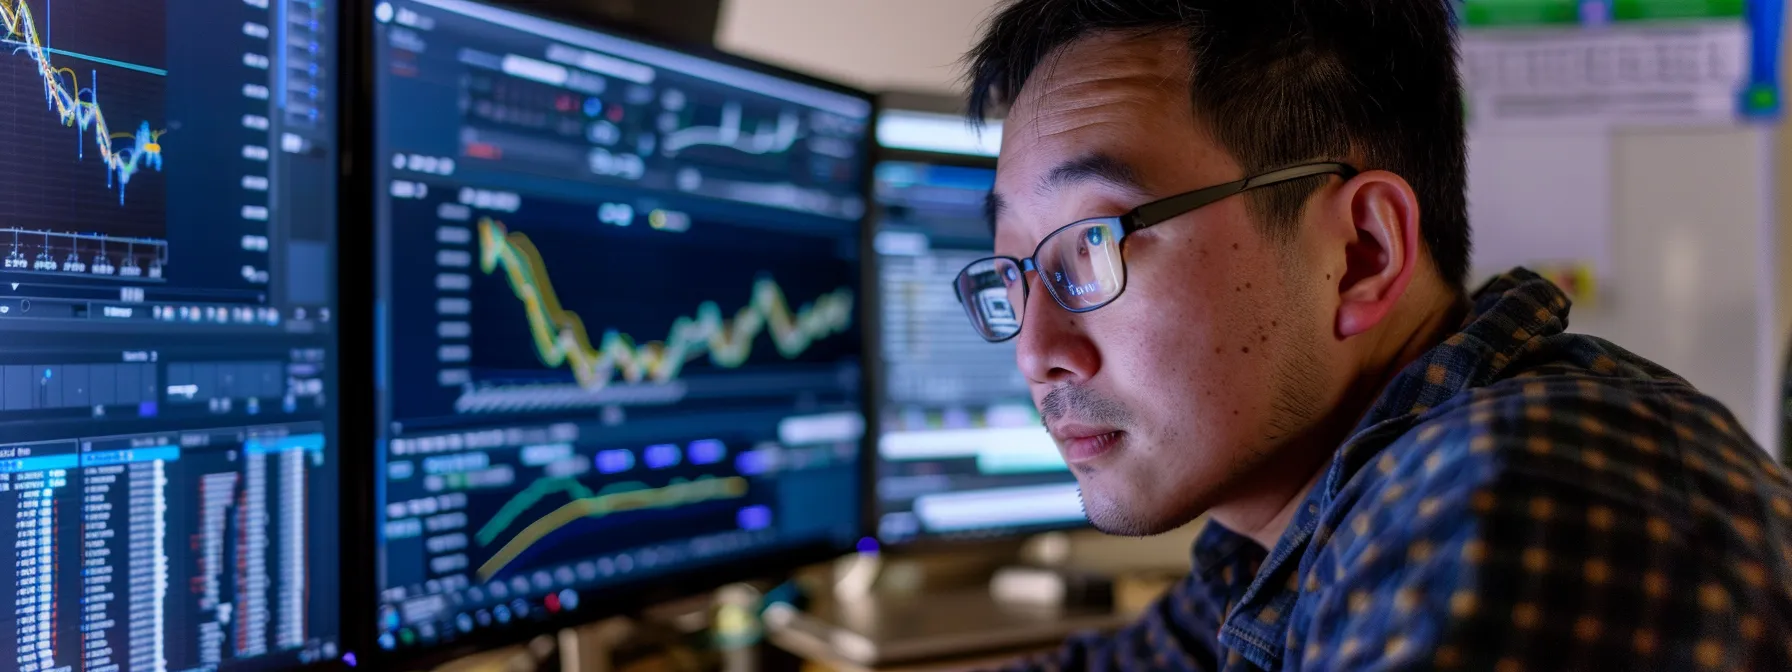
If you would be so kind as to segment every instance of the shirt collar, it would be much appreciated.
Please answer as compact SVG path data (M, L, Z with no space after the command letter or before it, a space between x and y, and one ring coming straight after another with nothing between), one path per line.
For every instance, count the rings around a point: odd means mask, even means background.
M1223 526L1210 522L1204 524L1193 545L1192 560L1192 567L1195 574L1204 581L1213 581L1222 568L1233 565L1241 552L1255 543L1247 538L1231 531Z
M1390 383L1353 434L1392 418L1419 415L1459 394L1506 377L1513 361L1543 345L1543 338L1565 332L1570 301L1554 284L1529 270L1518 268L1492 279L1474 293L1473 306L1457 332L1410 364Z
M1543 345L1543 338L1564 332L1570 301L1556 286L1531 271L1520 268L1490 280L1474 293L1473 306L1457 332L1401 370L1384 391L1335 457L1324 478L1308 494L1287 529L1256 574L1246 595L1226 618L1220 633L1220 642L1262 669L1276 669L1281 662L1293 607L1299 593L1297 568L1327 505L1354 473L1419 417L1453 397L1511 375L1512 363ZM1249 542L1242 536L1220 529L1211 540L1208 533L1221 526L1210 524L1196 544L1196 568L1222 565L1216 552Z

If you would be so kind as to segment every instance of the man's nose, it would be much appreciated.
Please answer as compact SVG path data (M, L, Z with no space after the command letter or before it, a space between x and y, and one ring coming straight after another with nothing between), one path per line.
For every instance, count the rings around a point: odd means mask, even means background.
M1099 353L1082 328L1089 316L1070 313L1056 303L1045 287L1044 271L1028 273L1026 281L1032 284L1022 314L1022 328L1016 339L1016 360L1018 368L1030 382L1042 384L1057 384L1087 380L1098 372L1100 364Z

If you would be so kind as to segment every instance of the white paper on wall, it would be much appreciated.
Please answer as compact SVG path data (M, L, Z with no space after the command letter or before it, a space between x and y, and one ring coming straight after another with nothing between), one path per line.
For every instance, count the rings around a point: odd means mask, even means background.
M1474 252L1471 261L1477 279L1508 271L1512 266L1559 265L1589 265L1595 278L1609 277L1611 271L1612 209L1612 136L1608 130L1591 128L1544 133L1472 132L1468 144L1470 222L1473 229Z

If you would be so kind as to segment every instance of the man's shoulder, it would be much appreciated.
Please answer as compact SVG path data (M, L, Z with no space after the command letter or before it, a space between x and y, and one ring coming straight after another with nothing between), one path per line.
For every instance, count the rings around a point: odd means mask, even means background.
M1507 655L1518 632L1533 650L1551 652L1569 667L1661 665L1661 669L1721 668L1785 669L1784 636L1792 627L1792 484L1721 405L1677 378L1601 375L1571 368L1542 370L1477 389L1427 412L1371 454L1340 488L1311 563L1310 587L1338 598L1315 602L1314 624L1338 619L1325 605L1356 615L1398 615L1425 608L1450 619L1448 648L1440 644L1435 656L1490 661Z
M1343 450L1345 471L1354 486L1381 488L1380 480L1402 481L1407 489L1448 487L1473 488L1504 479L1536 477L1602 490L1611 496L1686 508L1697 504L1689 496L1720 486L1733 489L1756 484L1781 492L1791 489L1786 474L1747 433L1729 410L1672 371L1599 337L1564 332L1566 298L1542 280L1513 284L1509 280L1481 299L1500 302L1400 375L1383 397L1415 402L1379 416L1381 422L1355 437Z
M1740 490L1769 489L1785 496L1792 487L1785 471L1749 436L1729 409L1676 376L1640 375L1639 370L1603 372L1569 366L1544 366L1472 391L1417 418L1407 432L1388 446L1382 459L1418 463L1420 473L1466 472L1470 484L1515 477L1545 478L1605 490L1609 495L1670 504L1690 504L1686 497L1723 488Z
M1779 563L1792 540L1784 531L1792 528L1792 478L1760 448L1723 405L1665 370L1599 354L1585 360L1587 366L1551 363L1467 392L1423 415L1363 464L1344 490L1354 514L1369 518L1425 522L1442 528L1512 526L1598 531L1617 517L1641 523L1636 531L1656 541L1702 546L1715 552L1736 552Z
M1723 405L1672 374L1659 375L1628 360L1595 355L1586 366L1558 362L1530 368L1518 375L1467 391L1419 416L1370 461L1368 472L1408 474L1419 488L1447 486L1476 488L1506 478L1543 478L1601 490L1610 496L1672 506L1691 507L1690 495L1728 489L1769 489L1782 496L1792 494L1792 482Z

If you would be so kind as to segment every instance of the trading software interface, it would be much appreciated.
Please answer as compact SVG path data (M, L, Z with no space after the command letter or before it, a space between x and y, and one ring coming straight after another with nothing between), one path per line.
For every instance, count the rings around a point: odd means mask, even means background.
M876 195L879 223L875 240L881 285L884 394L878 464L879 538L890 544L924 538L957 538L1012 534L1081 524L1085 521L1075 481L1042 424L1015 361L1013 343L990 345L973 331L951 288L956 273L970 262L989 255L993 239L982 207L995 178L993 169L887 160L876 167Z
M387 650L421 646L603 606L593 602L621 584L714 567L797 545L850 544L858 530L856 452L862 433L859 239L870 106L865 99L460 0L406 0L376 6L380 164L380 337L379 642Z
M331 403L334 181L334 1L318 0L0 0L0 381L0 548L12 556L0 565L0 668L27 672L285 669L338 656L337 466Z

